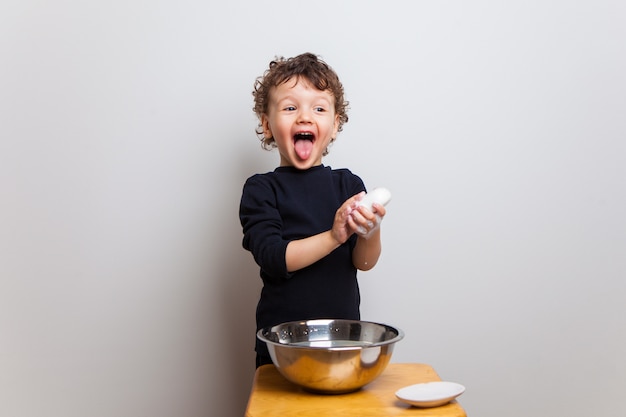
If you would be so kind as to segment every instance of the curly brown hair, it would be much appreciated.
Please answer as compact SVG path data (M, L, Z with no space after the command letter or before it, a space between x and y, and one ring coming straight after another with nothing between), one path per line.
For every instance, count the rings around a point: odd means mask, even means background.
M344 90L343 86L334 70L326 63L316 55L311 53L305 53L291 58L277 57L269 63L269 67L264 74L256 79L252 94L254 98L254 105L253 109L259 119L259 124L256 128L256 132L260 139L263 148L269 150L277 146L273 137L266 138L263 134L263 128L261 123L262 115L267 114L269 99L269 95L271 88L282 84L294 78L305 77L313 86L322 91L329 91L335 99L335 111L339 118L338 131L342 130L343 124L348 121L347 111L349 102L344 99ZM328 154L328 148L324 154ZM332 138L331 143L336 139Z

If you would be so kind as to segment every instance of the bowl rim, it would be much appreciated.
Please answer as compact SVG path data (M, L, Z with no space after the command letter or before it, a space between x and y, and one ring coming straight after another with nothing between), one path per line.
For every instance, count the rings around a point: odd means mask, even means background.
M311 319L307 320L298 320L285 322L262 328L257 331L257 338L265 343L277 346L294 348L298 349L321 350L327 351L356 350L383 346L396 343L404 338L404 332L396 326L392 326L384 323L364 320L344 319ZM371 324L384 327L392 330L398 334L391 339L360 346L338 346L334 347L312 346L276 342L267 338L264 333L269 332L274 328L280 326L311 323L315 324L330 323L335 321L347 323L358 323Z

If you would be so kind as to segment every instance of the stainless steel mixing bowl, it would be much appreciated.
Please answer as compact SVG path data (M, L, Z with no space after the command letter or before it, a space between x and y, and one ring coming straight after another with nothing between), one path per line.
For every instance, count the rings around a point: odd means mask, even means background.
M399 329L383 324L354 320L327 319L289 322L262 329L257 332L257 338L266 343L275 366L285 378L307 390L320 393L345 393L357 390L375 379L383 372L390 360L395 343L404 338L404 333Z

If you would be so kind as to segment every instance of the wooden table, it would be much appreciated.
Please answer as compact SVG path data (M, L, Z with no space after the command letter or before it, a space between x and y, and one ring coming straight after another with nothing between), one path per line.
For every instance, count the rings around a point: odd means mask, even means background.
M405 386L424 382L439 381L439 377L431 366L424 364L410 363L404 364L390 363L385 370L378 378L358 391L352 393L336 395L326 395L310 393L286 380L273 365L264 365L257 369L246 412L246 417L310 417L323 417L327 416L338 417L347 416L372 417L403 416L436 417L465 417L466 413L456 400L440 407L426 408L413 407L397 399L394 392Z

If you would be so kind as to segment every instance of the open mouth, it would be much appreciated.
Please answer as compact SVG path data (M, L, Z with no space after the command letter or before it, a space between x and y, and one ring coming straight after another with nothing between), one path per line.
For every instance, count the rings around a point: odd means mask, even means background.
M310 156L315 140L315 136L310 132L299 132L294 135L294 144L297 155L302 159L305 160Z
M309 132L299 132L294 135L294 141L296 142L301 140L314 141L314 137L313 133Z

